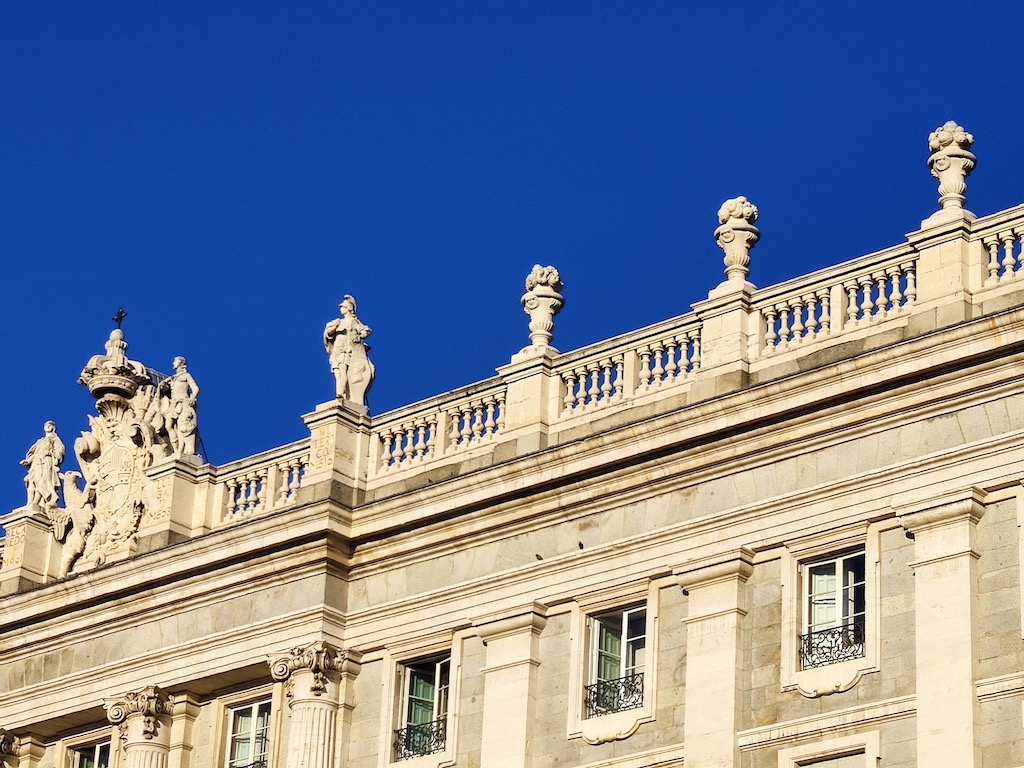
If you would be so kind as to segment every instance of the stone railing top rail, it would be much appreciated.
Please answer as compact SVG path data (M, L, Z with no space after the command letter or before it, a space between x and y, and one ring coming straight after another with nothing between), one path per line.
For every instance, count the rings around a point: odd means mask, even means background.
M585 360L608 357L627 350L632 350L650 342L660 340L679 333L699 328L700 322L693 311L683 314L576 349L565 352L555 358L555 368L560 369L573 366Z
M404 422L423 414L440 412L450 407L472 399L495 393L503 388L505 382L498 376L494 376L457 389L424 399L372 417L371 421L374 432L400 422Z
M274 463L310 451L310 439L309 437L225 464L213 467L214 477L219 480L235 474L244 472L256 467Z
M1024 234L1024 203L1020 205L976 219L971 225L971 240L980 240L990 236L995 235L1010 228L1014 229L1018 235Z

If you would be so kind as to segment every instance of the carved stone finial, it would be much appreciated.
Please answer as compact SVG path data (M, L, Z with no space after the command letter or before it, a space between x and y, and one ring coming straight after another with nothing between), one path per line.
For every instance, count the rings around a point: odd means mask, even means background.
M744 284L749 273L750 251L760 238L760 230L754 225L758 217L758 209L743 196L725 201L718 212L719 225L714 234L716 241L725 253L724 262L726 267L725 271L728 283Z
M118 327L111 332L105 346L106 354L93 356L82 371L78 382L87 386L94 397L99 398L107 394L114 394L129 399L134 397L140 385L149 382L150 378L144 366L140 363L128 359L126 355L128 347L123 330Z
M543 267L538 264L533 267L525 282L526 292L521 299L525 311L530 317L529 329L532 346L524 348L520 354L548 351L557 352L551 345L554 327L554 318L564 305L564 297L561 293L563 286L558 270L552 266Z
M302 670L311 672L314 677L308 689L315 696L322 696L327 690L327 676L329 672L340 671L344 661L344 655L331 645L322 641L316 641L307 646L295 646L287 654L269 659L273 679L277 681L288 681L294 672Z
M932 152L928 162L932 175L939 180L939 201L942 209L963 209L966 202L966 179L975 168L977 157L968 150L974 142L974 137L954 121L948 121L929 135L929 147Z
M346 400L365 407L367 391L373 383L375 368L368 358L369 345L364 340L372 333L372 329L360 321L356 314L356 301L352 296L346 294L339 305L340 317L329 322L324 331L323 340L336 381L336 397L341 400Z
M122 735L126 733L125 726L128 719L136 715L140 716L140 733L144 739L153 739L157 734L159 716L170 713L172 698L157 686L148 686L137 691L130 692L121 697L105 699L103 705L109 721L121 729Z
M66 452L65 445L57 434L55 421L47 421L44 425L44 435L33 444L20 464L28 469L24 481L27 491L27 508L34 511L43 511L52 519L54 510L58 507L60 478L60 471Z

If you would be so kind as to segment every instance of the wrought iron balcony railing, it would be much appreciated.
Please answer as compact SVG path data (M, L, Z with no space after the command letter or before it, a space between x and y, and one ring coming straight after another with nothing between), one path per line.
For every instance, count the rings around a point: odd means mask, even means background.
M644 689L643 672L613 680L600 681L594 684L585 686L585 701L588 718L641 707L643 703Z
M243 765L236 766L234 763L229 764L230 768L267 768L268 762L264 759Z
M854 623L805 634L800 636L801 665L803 670L837 663L865 656L865 626L862 619Z
M395 759L400 760L430 754L444 750L446 741L446 719L443 718L423 724L411 725L395 731Z

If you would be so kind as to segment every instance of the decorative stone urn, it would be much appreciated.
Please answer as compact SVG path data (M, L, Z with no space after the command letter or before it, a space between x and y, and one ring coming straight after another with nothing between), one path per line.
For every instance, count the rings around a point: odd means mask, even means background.
M966 202L965 193L967 188L966 179L976 166L976 156L968 150L974 141L974 137L954 121L948 121L929 135L929 147L932 152L928 162L932 175L939 180L939 201L942 209L963 209Z
M714 234L717 243L725 253L724 261L727 283L742 285L746 283L749 273L750 251L760 238L760 230L754 225L758 217L758 209L743 196L724 201L718 212L719 225Z
M521 300L525 311L530 317L529 329L532 346L524 348L520 354L527 353L532 349L538 352L547 350L558 352L550 345L553 338L554 318L564 305L564 298L560 291L564 287L556 267L535 265L526 280L526 291Z

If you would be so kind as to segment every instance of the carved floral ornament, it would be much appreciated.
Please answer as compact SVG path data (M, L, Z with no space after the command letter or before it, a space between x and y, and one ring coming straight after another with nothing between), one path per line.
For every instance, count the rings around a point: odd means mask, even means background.
M16 756L18 753L18 739L4 729L0 729L0 756Z
M758 218L758 209L743 196L724 201L718 212L718 219L720 223L714 234L716 241L725 253L726 276L729 281L744 282L749 274L750 251L760 238L760 230L754 225Z
M345 656L334 647L321 641L317 641L307 646L298 646L293 648L285 655L270 659L271 674L274 680L291 682L293 673L299 671L310 671L314 677L309 690L314 696L321 696L326 692L328 683L327 673L341 670L345 661ZM289 687L288 695L292 697L292 691Z
M564 297L560 292L563 286L558 270L552 266L543 267L538 264L533 267L525 282L526 292L521 299L525 311L530 317L529 327L532 349L539 350L549 349L553 338L554 318L564 305ZM523 352L529 351L531 347L526 347Z
M932 175L940 181L938 189L940 197L939 201L942 208L963 208L966 201L965 194L967 188L966 179L975 168L977 157L969 151L975 137L954 121L948 121L929 135L929 148L932 153L928 161Z
M110 723L118 726L123 740L126 736L125 726L128 718L134 715L141 715L142 719L141 732L144 738L151 739L156 736L159 716L169 713L173 699L157 686L148 686L138 691L130 692L121 697L105 700L103 705Z

